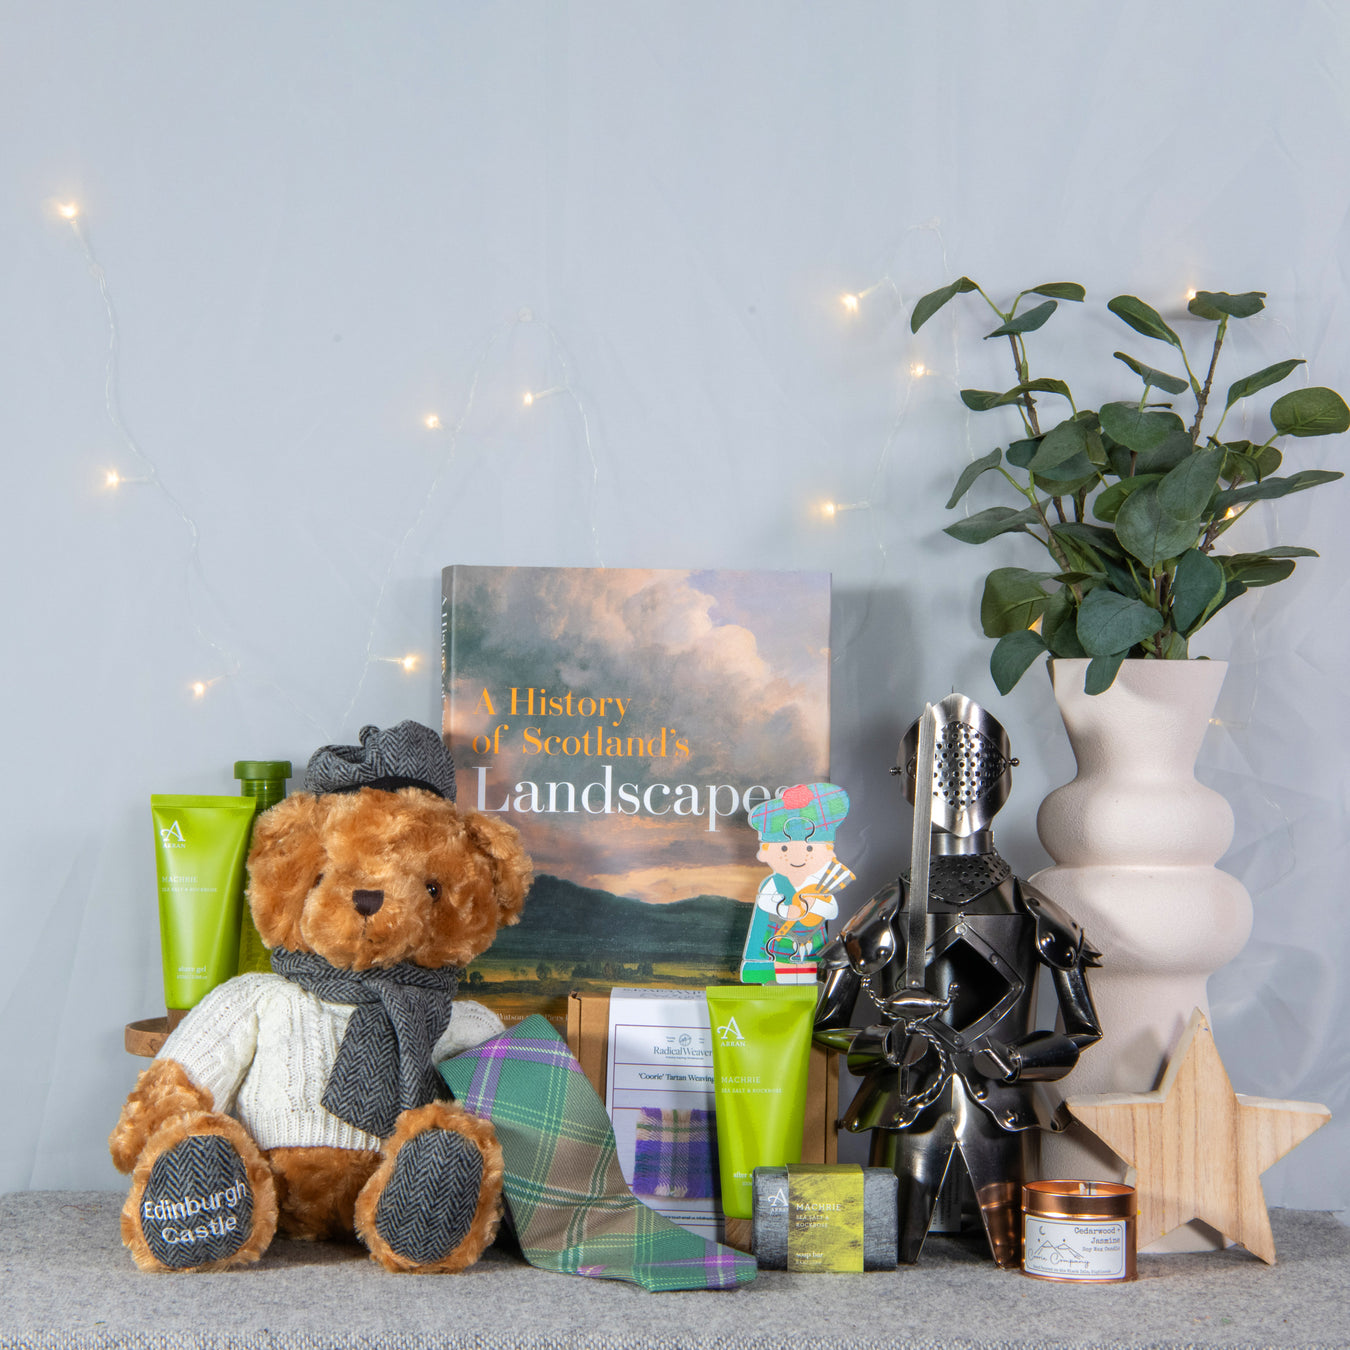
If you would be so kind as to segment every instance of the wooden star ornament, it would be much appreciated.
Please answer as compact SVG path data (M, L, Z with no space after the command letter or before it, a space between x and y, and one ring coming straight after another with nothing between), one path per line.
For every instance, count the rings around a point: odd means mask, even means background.
M1196 1007L1157 1090L1138 1094L1105 1094L1067 1098L1067 1110L1130 1165L1125 1180L1136 1187L1140 1206L1136 1243L1141 1250L1182 1224L1198 1218L1269 1264L1275 1263L1275 1249L1260 1175L1330 1119L1330 1110L1321 1104L1257 1098L1234 1093L1203 1013Z

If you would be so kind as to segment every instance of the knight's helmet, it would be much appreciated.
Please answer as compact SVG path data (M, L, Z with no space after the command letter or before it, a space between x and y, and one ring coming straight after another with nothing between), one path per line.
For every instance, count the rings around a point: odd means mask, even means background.
M954 692L933 706L936 720L933 778L932 824L935 830L964 839L987 833L991 821L1006 801L1011 787L1011 769L1019 762L1009 756L1009 740L1003 725L967 696ZM916 720L901 739L898 765L891 772L904 777L906 795L912 804L916 799L916 765L920 723Z

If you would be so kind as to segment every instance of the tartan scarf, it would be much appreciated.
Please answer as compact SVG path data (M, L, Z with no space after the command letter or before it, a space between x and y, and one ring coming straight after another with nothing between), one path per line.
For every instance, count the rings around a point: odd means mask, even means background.
M503 1188L524 1256L533 1266L550 1271L632 1282L652 1291L733 1288L754 1279L758 1269L754 1258L689 1232L640 1202L630 1191L618 1162L615 1139L603 1105L560 1036L541 1015L532 1015L502 1034L441 1063L439 1070L460 1105L469 1113L492 1122L504 1155Z
M462 971L458 968L427 969L406 961L390 967L356 971L338 969L319 955L274 948L271 957L273 971L328 1002L355 1005L326 1085L321 1103L327 1110L361 1130L380 1138L390 1137L401 1110L418 1107L445 1095L431 1060L434 1044L450 1022L453 1001Z

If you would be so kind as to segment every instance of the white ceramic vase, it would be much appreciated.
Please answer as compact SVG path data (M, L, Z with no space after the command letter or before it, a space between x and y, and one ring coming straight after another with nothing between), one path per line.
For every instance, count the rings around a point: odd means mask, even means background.
M1054 660L1051 673L1056 699L1079 767L1076 779L1048 795L1038 813L1038 834L1055 863L1029 880L1072 915L1103 955L1102 967L1091 972L1091 993L1105 1034L1060 1086L1066 1096L1153 1090L1195 1007L1208 1014L1206 979L1240 952L1252 928L1251 898L1238 880L1214 866L1233 839L1233 812L1221 795L1197 782L1192 772L1228 666L1220 661L1127 660L1109 690L1092 697L1083 692L1087 660ZM1042 1136L1041 1176L1119 1180L1126 1169L1115 1155L1076 1123L1065 1135ZM1221 1245L1216 1231L1191 1223L1151 1249L1192 1250Z

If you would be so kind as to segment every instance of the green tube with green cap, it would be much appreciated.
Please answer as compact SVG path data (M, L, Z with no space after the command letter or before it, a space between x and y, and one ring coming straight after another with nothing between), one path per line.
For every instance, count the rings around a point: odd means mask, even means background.
M255 761L245 760L234 763L234 777L240 781L240 794L255 801L255 817L282 800L286 794L286 784L293 771L290 761ZM241 911L237 974L271 971L270 953L263 943L252 916L246 888Z

